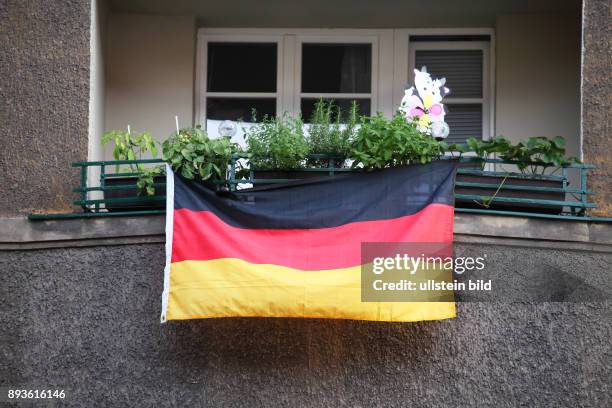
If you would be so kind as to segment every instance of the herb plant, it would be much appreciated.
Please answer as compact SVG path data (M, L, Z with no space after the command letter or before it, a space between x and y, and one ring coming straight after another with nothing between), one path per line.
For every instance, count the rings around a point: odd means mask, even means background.
M315 105L308 129L308 134L307 139L310 152L316 154L323 154L345 158L347 157L350 151L352 140L358 124L358 108L355 100L343 119L340 107L335 106L331 101L326 101L321 98ZM311 159L307 162L312 165L321 165L321 160Z
M185 128L176 133L163 142L163 160L169 163L175 172L180 173L185 179L193 179L198 178L204 181L211 179L220 180L226 180L227 170L233 155L237 150L236 144L232 143L229 137L224 137L213 139L209 138L206 133L199 125L194 128Z
M122 130L113 130L103 134L102 139L102 144L105 145L112 141L114 143L113 154L114 160L138 160L142 159L144 154L150 152L153 158L157 157L158 152L156 144L149 132L133 133ZM138 174L137 186L138 194L155 195L153 176L163 174L163 167L158 166L151 168L147 168L141 163L130 163L126 165L131 172ZM117 164L116 171L118 172L121 166Z
M390 120L379 114L369 118L362 118L360 127L357 132L351 149L350 158L354 160L353 167L361 166L369 169L390 167L418 163L425 164L436 158L442 153L441 144L433 138L419 131L414 123L408 122L402 115L397 114Z
M251 155L250 163L259 168L282 170L287 170L296 169L302 167L305 157L309 152L308 145L303 130L303 122L300 116L291 119L286 113L281 116L270 118L266 117L262 122L254 124L253 126L245 130L245 136L249 154Z

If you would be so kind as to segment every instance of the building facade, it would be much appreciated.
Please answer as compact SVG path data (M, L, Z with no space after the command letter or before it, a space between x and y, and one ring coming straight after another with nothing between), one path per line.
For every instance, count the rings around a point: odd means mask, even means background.
M411 69L435 54L443 41L465 58L477 51L477 85L461 87L467 94L448 102L452 112L463 112L468 124L456 119L456 127L485 138L502 133L515 141L531 135L565 136L569 153L597 166L588 181L598 207L592 214L612 217L610 146L610 3L604 0L517 2L440 2L431 6L393 0L348 2L289 2L123 1L66 0L53 2L4 0L0 4L2 109L0 118L3 147L0 153L0 263L4 278L0 296L2 324L0 386L66 387L71 406L291 405L414 406L609 406L609 359L612 229L608 223L462 214L455 217L456 253L487 253L493 273L513 301L467 298L458 304L458 319L405 324L289 319L227 319L158 323L164 259L163 216L29 221L27 214L73 212L74 189L80 176L71 166L74 161L110 159L99 143L103 131L127 126L150 131L161 140L173 131L175 115L186 125L214 123L249 98L270 99L271 113L302 111L313 96L305 85L320 63L333 64L334 54L309 65L306 44L365 44L371 62L367 86L358 92L327 92L338 99L359 98L370 111L393 114ZM277 44L273 60L275 88L261 91L245 80L243 89L217 91L209 60L215 44Z

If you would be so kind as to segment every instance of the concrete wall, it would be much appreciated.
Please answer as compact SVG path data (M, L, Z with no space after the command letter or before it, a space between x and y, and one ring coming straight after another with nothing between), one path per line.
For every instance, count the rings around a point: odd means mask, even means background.
M71 168L71 162L86 159L88 151L88 128L90 57L90 0L31 1L5 0L0 3L0 91L2 98L0 105L0 202L0 216L23 214L38 210L54 211L72 211L73 188L78 184L78 173Z
M108 19L108 25L106 63L106 109L105 130L124 129L130 123L132 130L149 131L159 140L165 139L175 128L175 115L179 116L181 126L191 126L193 118L193 105L195 54L195 21L193 17L140 15L136 14L120 14L110 13ZM107 159L112 158L107 150Z
M584 0L583 45L582 55L583 59L582 73L583 77L582 100L582 132L584 161L598 165L598 169L591 171L589 182L592 189L598 193L593 198L600 208L592 213L598 215L612 217L612 145L611 141L612 107L612 78L610 74L612 70L612 26L610 25L611 7L610 1L604 0Z
M580 25L579 16L573 15L516 15L498 16L496 26L496 134L505 136L516 141L532 136L562 136L566 139L568 155L580 156Z
M47 388L67 387L67 405L89 407L126 406L398 406L434 407L465 406L602 407L610 405L610 336L612 328L610 303L459 303L457 319L405 324L303 319L220 319L159 323L164 255L163 244L149 244L82 248L0 252L0 268L5 278L0 290L0 386L29 384ZM519 272L528 270L528 276L577 276L588 270L587 280L609 290L612 270L612 254L458 243L457 251L488 254L491 274L516 283L526 279Z

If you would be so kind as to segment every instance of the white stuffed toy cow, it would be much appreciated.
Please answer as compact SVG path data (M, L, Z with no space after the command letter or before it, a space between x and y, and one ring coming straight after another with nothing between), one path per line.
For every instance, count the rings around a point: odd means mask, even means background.
M442 99L450 92L449 88L445 87L446 79L444 78L433 80L425 67L420 70L414 69L415 78L414 85L406 90L399 109L406 117L410 121L416 122L418 129L437 138L444 138L448 135L449 129L444 119L446 112Z

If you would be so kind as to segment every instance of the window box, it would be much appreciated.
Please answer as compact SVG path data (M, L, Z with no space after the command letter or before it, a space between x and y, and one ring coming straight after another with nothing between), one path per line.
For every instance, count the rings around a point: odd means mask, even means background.
M258 185L265 184L265 180L300 180L317 178L322 177L334 177L325 169L312 169L308 170L253 170L253 180L259 180Z
M455 191L456 197L456 208L486 209L500 211L512 211L551 214L561 214L564 205L553 203L545 203L541 201L554 201L561 202L565 200L564 184L563 179L552 179L535 176L508 176L492 174L457 174ZM484 197L494 197L489 203L487 199L474 199L473 196ZM534 199L541 202L528 202ZM487 205L483 205L483 200Z
M104 191L105 207L109 212L150 210L160 210L165 209L166 201L159 199L166 196L166 189L165 184L166 180L165 176L154 176L155 190L155 195L151 196L143 195L139 195L137 185L138 177L109 177L104 179L105 190Z

